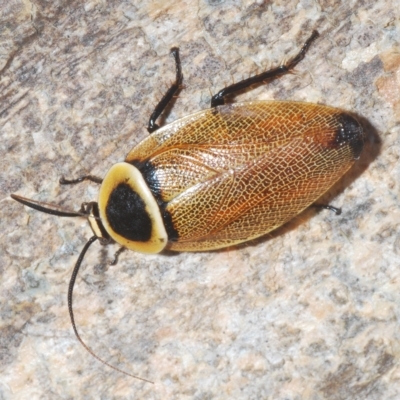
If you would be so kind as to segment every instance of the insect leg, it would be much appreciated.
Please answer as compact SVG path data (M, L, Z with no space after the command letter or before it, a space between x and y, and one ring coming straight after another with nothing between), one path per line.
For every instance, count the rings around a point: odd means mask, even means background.
M159 127L155 122L160 115L165 109L168 104L181 85L183 80L183 76L181 68L181 63L179 55L179 49L175 47L171 48L171 52L174 57L175 61L176 69L176 80L167 91L162 98L155 108L153 112L150 117L147 129L150 134L159 128Z
M76 184L81 182L85 180L89 180L96 183L100 184L102 183L102 179L92 175L84 175L86 176L82 176L76 179L69 180L64 178L64 176L63 176L59 179L59 183L63 185L72 184Z
M261 83L269 79L274 79L283 75L290 71L292 69L303 59L311 44L319 35L319 34L315 29L307 40L297 55L288 61L288 62L277 67L231 85L221 90L215 95L211 98L211 106L212 108L225 103L224 97L232 94L241 90L248 88L252 85L257 83Z
M118 261L119 257L120 254L126 250L126 248L125 247L121 247L115 252L114 257L110 262L109 265L112 266L116 265Z
M333 212L337 215L341 215L342 210L341 209L330 205L327 205L313 204L312 207L321 209L325 209L329 210Z

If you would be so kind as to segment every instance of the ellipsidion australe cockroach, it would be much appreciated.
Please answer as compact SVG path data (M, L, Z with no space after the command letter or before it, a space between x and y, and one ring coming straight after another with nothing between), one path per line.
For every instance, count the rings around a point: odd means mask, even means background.
M206 251L234 245L262 236L287 222L313 203L333 185L352 165L360 156L364 141L364 132L355 117L339 109L315 104L286 101L259 101L225 104L225 97L259 83L282 76L294 68L304 57L311 44L319 35L314 30L297 55L284 64L224 88L211 98L211 108L185 117L163 127L157 126L156 121L179 88L183 79L178 48L170 49L176 64L176 79L156 107L149 120L148 129L150 135L129 152L124 162L113 165L102 180L90 175L74 180L61 179L59 183L68 184L91 180L101 184L98 202L83 203L79 212L70 212L13 194L12 198L27 206L43 212L65 217L86 216L94 234L85 245L77 261L69 284L68 305L73 329L78 339L88 351L102 362L80 338L74 320L72 297L75 280L85 254L91 244L98 239L103 243L115 242L124 248L145 253L158 253L165 249L176 251Z

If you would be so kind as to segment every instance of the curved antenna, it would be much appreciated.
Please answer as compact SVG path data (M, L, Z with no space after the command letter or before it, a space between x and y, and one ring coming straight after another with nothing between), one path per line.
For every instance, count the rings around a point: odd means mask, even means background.
M22 204L38 211L53 215L64 217L86 217L89 215L82 210L78 212L72 211L64 211L61 207L54 205L42 202L40 202L20 196L15 194L10 194L11 198Z
M119 372L131 377L150 383L155 384L152 381L133 375L114 366L103 360L98 356L94 352L83 340L78 333L75 321L73 310L73 291L76 278L80 268L81 264L86 253L91 244L99 238L96 236L92 236L85 245L80 254L73 270L69 284L68 293L68 308L73 329L76 336L78 340L82 345L92 356L105 365Z

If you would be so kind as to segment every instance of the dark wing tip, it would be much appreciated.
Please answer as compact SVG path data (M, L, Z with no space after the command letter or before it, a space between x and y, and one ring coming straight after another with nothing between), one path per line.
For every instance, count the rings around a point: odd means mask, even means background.
M358 121L352 116L346 113L342 113L339 117L340 127L336 133L336 144L340 146L346 144L350 145L353 153L354 159L358 159L363 149L365 136L362 127Z

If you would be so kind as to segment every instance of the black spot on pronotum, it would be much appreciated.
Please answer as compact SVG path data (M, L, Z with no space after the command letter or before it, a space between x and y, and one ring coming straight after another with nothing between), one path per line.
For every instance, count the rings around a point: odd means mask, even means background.
M347 114L343 113L339 117L340 124L341 126L336 133L336 145L349 144L352 148L354 159L359 159L364 143L364 135L363 130L360 124L356 119L351 116Z
M143 242L149 241L151 237L152 225L152 221L147 212L145 203L141 197L126 183L121 183L113 190L109 198L106 208L106 213L107 219L112 229L118 234L129 240Z

